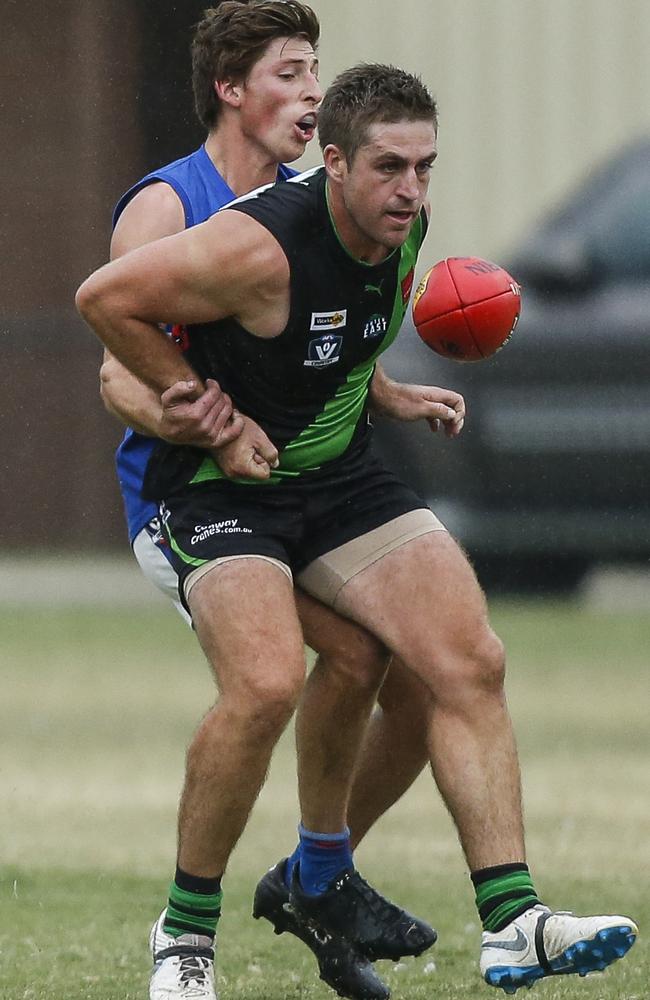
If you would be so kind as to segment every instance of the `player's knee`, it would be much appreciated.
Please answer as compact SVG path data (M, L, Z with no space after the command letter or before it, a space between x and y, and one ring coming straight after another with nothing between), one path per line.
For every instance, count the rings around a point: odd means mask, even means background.
M501 695L505 676L505 658L503 643L489 627L474 635L465 635L461 644L448 650L437 658L431 689L435 702L465 702L469 699L473 700L476 696Z
M383 680L390 661L390 654L384 645L366 630L350 622L341 620L340 629L316 636L315 648L319 655L317 663L319 668L327 671L328 677L339 680L348 687L364 690L376 689Z
M250 678L240 691L239 701L252 726L261 731L265 729L274 730L284 728L294 712L304 683L304 673L297 670L276 670L263 672Z
M502 642L491 628L485 628L471 645L465 660L463 675L464 682L477 689L490 692L502 692L505 678L505 650Z
M379 705L384 713L393 716L401 715L407 720L407 724L418 730L428 723L431 709L431 694L426 684L398 658L393 658L378 696Z
M337 680L348 688L364 691L377 689L385 676L390 660L390 655L383 645L364 633L359 641L340 647L331 648L319 653L318 668L327 672L328 677Z

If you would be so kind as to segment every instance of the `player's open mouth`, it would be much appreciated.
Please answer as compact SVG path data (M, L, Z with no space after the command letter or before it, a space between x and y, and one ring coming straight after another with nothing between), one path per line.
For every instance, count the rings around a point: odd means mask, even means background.
M385 214L391 219L405 225L411 223L415 216L413 212L401 211L390 211Z
M308 114L299 120L296 124L297 129L306 141L310 141L314 136L316 128L316 114Z

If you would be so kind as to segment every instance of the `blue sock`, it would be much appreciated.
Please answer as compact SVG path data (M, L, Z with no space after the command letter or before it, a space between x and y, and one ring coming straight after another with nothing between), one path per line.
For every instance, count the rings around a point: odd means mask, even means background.
M354 867L350 843L350 830L346 827L342 832L333 834L324 834L308 831L300 823L299 830L300 842L299 846L300 882L305 893L309 895L318 895L324 892L340 872Z
M287 888L290 888L294 869L300 858L300 843L299 843L292 854L287 858L284 873L284 881Z

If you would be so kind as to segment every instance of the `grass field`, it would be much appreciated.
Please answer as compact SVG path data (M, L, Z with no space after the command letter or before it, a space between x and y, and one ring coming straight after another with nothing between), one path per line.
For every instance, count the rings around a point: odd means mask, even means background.
M163 902L173 863L175 813L185 745L211 694L211 680L194 639L167 609L138 612L4 609L0 609L0 640L4 662L0 721L0 997L4 1000L140 1000L147 998L147 933ZM509 649L509 696L521 750L531 866L541 892L551 906L588 912L628 912L641 923L641 938L629 956L602 976L550 980L536 986L533 995L548 1000L641 1000L649 995L650 953L645 930L650 926L650 750L648 680L650 621L641 615L589 613L573 605L496 604L493 618ZM369 836L356 855L360 868L379 888L436 924L441 938L431 953L397 967L381 963L395 1000L410 998L476 998L500 995L481 982L477 970L479 930L468 879L450 822L426 774ZM290 733L277 751L270 777L229 870L220 940L219 974L222 1000L277 1000L334 996L317 978L312 957L300 944L250 919L251 894L261 872L294 845L297 810Z

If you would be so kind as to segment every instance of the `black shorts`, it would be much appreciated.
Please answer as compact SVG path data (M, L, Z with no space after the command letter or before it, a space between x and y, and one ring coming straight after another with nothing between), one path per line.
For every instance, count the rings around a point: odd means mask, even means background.
M374 458L366 455L353 463L347 463L336 471L294 480L289 483L250 486L219 480L193 484L160 504L161 519L171 550L171 561L179 576L179 594L184 602L184 580L196 569L220 558L245 555L258 555L277 560L289 567L295 576L320 556L410 511L426 508L426 503Z

